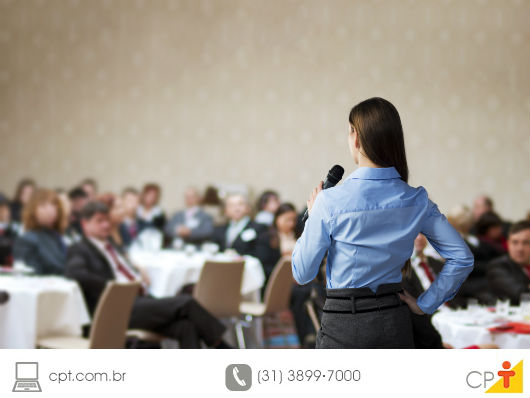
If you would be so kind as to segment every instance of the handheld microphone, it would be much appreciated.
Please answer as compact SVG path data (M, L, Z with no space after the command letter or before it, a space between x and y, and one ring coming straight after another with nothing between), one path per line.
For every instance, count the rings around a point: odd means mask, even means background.
M326 178L323 183L323 189L325 189L333 187L342 179L344 172L344 168L339 165L334 165L329 171ZM305 223L309 215L308 210L307 208L302 219L302 223Z

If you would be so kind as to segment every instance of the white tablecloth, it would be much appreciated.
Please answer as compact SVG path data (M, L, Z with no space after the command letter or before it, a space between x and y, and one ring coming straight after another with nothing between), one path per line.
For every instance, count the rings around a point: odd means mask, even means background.
M133 250L128 254L132 261L146 270L149 276L151 283L149 290L152 295L156 297L163 297L175 295L184 285L197 282L199 278L201 270L206 260L221 261L233 261L232 257L220 253L215 255L211 255L203 252L198 252L191 254L187 254L181 251L171 250L148 251L138 250ZM250 256L244 256L245 263L241 291L242 295L248 296L256 292L263 286L265 278L262 266L259 260Z
M528 320L524 320L518 307L510 307L510 315L501 317L496 314L489 311L484 307L472 310L455 310L445 309L435 314L432 319L432 323L441 335L443 341L450 344L456 348L463 348L471 345L482 344L495 344L502 348L530 348L530 334L503 333L492 333L487 329L492 327L497 326L509 321L520 322L528 322Z
M35 348L36 338L56 334L80 335L82 325L90 323L90 318L80 288L76 282L61 277L31 276L0 276L0 289L8 292L10 297L8 302L0 306L0 348Z

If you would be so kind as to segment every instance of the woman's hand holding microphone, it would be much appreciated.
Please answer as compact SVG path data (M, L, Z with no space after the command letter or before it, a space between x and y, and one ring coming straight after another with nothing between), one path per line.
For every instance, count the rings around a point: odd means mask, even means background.
M323 181L320 181L319 185L312 191L307 202L306 202L308 214L310 214L311 209L314 203L319 192L323 190Z

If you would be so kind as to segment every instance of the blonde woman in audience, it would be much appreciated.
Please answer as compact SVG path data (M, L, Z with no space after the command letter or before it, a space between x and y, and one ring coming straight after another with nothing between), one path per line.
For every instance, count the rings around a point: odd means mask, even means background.
M14 258L33 268L36 274L63 274L65 265L67 244L63 237L67 224L67 218L60 199L54 191L46 189L41 189L34 193L24 209L23 220L25 231L15 242L14 249Z
M137 213L139 205L139 192L135 188L129 187L122 192L122 199L124 211L124 216L123 221L120 226L120 233L124 246L129 247L139 234L139 224L137 218Z

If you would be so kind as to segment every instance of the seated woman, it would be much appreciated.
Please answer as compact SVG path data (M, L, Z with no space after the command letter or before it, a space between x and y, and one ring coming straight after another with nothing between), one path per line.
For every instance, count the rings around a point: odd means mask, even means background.
M289 203L283 203L276 210L270 232L271 236L271 247L277 250L277 258L286 256L291 257L295 244L301 233L297 229L298 216L295 207ZM291 294L290 309L293 315L298 338L302 347L308 348L314 346L315 330L305 307L306 303L310 298L313 289L319 291L323 288L317 281L304 285L300 285L293 283Z
M156 228L162 232L164 228L166 220L166 217L163 211L159 205L159 203L161 192L160 188L157 184L151 183L147 183L144 187L140 196L140 205L137 211L138 222L140 231L149 228Z
M22 215L23 207L28 203L36 188L35 182L32 179L26 178L21 180L20 180L17 186L14 198L10 205L11 219L14 223L20 224L22 220Z
M14 243L14 259L22 261L26 265L34 269L36 274L43 275L53 274L62 275L64 271L66 256L66 244L63 237L67 222L66 216L60 200L54 190L40 189L33 195L23 211L23 221L25 232Z

